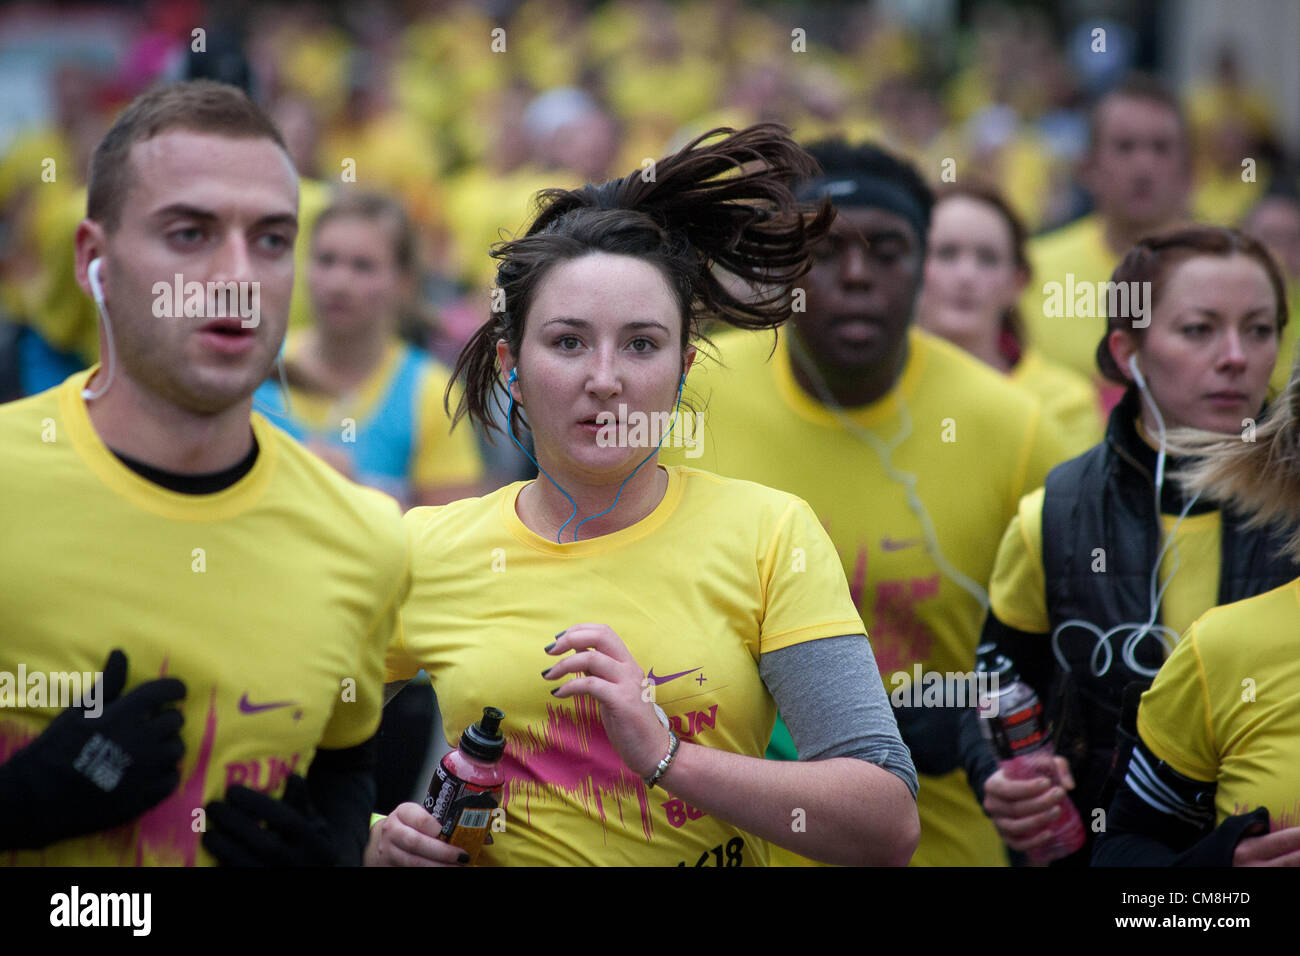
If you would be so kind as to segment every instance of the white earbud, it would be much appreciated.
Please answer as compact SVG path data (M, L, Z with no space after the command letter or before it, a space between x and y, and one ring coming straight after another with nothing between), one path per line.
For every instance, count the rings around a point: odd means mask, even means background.
M102 287L100 281L100 271L102 267L102 258L97 257L88 264L87 275L99 315L105 327L105 339L107 348L106 377L103 385L97 390L93 391L88 388L82 390L82 398L88 401L100 398L104 395L110 386L115 369L115 346Z
M101 310L105 309L105 304L102 287L100 283L99 274L102 267L102 258L97 257L88 264L87 273L93 296L97 305Z
M1134 377L1135 381L1141 389L1147 389L1147 384L1137 364L1137 358L1136 353L1131 354L1128 362L1128 366Z

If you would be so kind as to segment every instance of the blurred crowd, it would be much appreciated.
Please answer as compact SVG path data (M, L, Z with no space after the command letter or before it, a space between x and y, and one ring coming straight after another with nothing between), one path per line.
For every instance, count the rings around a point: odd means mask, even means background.
M245 88L277 125L300 177L296 278L282 361L254 395L254 407L347 476L390 493L405 508L473 497L537 473L525 445L447 429L444 399L454 413L459 396L452 369L469 338L491 315L496 263L488 250L529 223L538 192L642 172L709 129L781 122L801 145L833 137L882 148L848 155L840 183L863 188L843 218L867 231L883 191L925 212L911 222L925 269L894 284L899 313L872 317L903 339L912 320L926 333L948 339L1013 381L1016 390L952 360L943 346L915 402L935 422L976 391L993 425L980 434L1010 443L1025 389L1045 408L1043 468L1098 446L1110 411L1129 385L1120 370L1097 367L1106 303L1066 323L1049 287L1072 308L1075 288L1108 281L1126 253L1150 234L1188 222L1240 228L1261 242L1282 275L1292 317L1300 305L1300 191L1278 121L1284 104L1242 78L1245 50L1224 41L1201 78L1178 89L1162 85L1139 55L1135 24L1068 22L1030 6L962 5L961 20L917 29L868 4L747 7L736 0L655 0L219 5L184 0L69 11L67 34L102 37L100 57L77 56L78 44L28 62L49 109L34 121L0 126L0 402L39 392L98 362L102 323L75 275L74 234L86 213L88 159L122 107L156 84L187 78L213 78ZM1007 576L993 570L994 544L1010 519L974 496L1008 507L1043 482L1008 443L953 473L1022 468L1015 482L969 480L960 518L937 522L946 536L963 527L970 541L943 544L971 561L980 584L932 603L964 609L950 636L953 663L968 666L979 622L971 595ZM906 581L910 603L939 594L928 543L879 587L869 635L912 642L912 621L892 603ZM1278 353L1267 352L1272 401L1290 378L1298 324L1278 309ZM1 15L9 37L48 30L49 14L18 6ZM737 387L736 425L717 433L743 437L760 388ZM807 445L755 461L849 461L838 445L818 456ZM1147 375L1162 399L1192 374L1184 366ZM832 246L845 263L838 282L860 282L867 254ZM858 554L853 599L862 599L867 553L856 539L839 550ZM1207 422L1188 416L1170 423L1234 432L1236 413ZM409 779L428 779L423 748L407 748ZM896 384L859 401L828 399L838 415L873 404ZM951 487L950 459L931 458L927 477ZM812 492L761 473L751 479L798 492L826 515ZM1048 630L1046 610L1019 616L1025 634ZM21 83L0 96L0 115L14 116ZM1111 417L1111 427L1142 412L1130 387L1129 408ZM975 814L963 784L951 775L953 799ZM806 425L778 420L777 432L794 441ZM863 513L863 541L876 534L879 515ZM430 694L410 724L435 720ZM864 483L876 462L859 447L866 465L852 472ZM1054 540L1037 517L1038 553ZM1169 284L1151 261L1137 275ZM925 337L899 356L931 354ZM1189 258L1223 255L1188 242ZM854 505L886 500L854 489ZM917 620L926 648L935 622ZM861 385L863 363L843 363ZM1196 600L1224 597L1208 585ZM889 266L889 249L869 253Z
M1135 66L1134 30L1109 21L1100 36L1088 23L1063 23L1031 7L979 4L959 23L923 32L887 17L873 4L747 7L738 2L455 2L217 6L186 0L73 12L61 28L103 32L104 57L55 56L43 61L36 80L49 86L45 121L0 133L0 299L0 398L30 394L97 360L95 308L73 279L72 236L83 211L88 154L116 114L138 92L161 80L206 76L245 86L280 126L301 176L301 235L306 238L335 186L351 183L391 195L403 205L416 234L416 293L399 320L400 335L448 365L486 314L495 266L486 250L524 224L537 189L596 181L640 168L709 128L773 120L789 126L801 143L835 132L853 141L873 141L911 161L934 186L975 176L1001 193L1031 236L1080 219L1129 187L1111 203L1184 203L1189 219L1238 226L1250 217L1293 277L1300 272L1300 216L1295 201L1295 168L1279 142L1279 103L1242 81L1240 58L1247 53L1225 42L1203 79L1177 93L1189 128L1190 179L1173 183L1156 168L1146 182L1120 182L1107 170L1080 173L1089 152L1090 109ZM303 330L313 320L306 270L311 244L301 240L291 326ZM493 464L502 480L515 474L523 460L506 454ZM7 14L16 37L35 15L19 6ZM1051 352L1048 357L1089 375L1091 366ZM1135 236L1110 236L1114 261Z

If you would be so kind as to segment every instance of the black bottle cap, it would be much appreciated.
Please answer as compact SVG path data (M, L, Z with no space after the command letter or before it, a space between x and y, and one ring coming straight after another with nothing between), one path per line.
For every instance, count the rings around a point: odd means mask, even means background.
M483 709L483 716L479 721L469 726L462 734L459 743L459 748L466 756L488 763L499 761L504 753L506 741L500 730L500 725L504 718L504 712L494 707L488 706Z
M991 673L997 676L999 686L1005 686L1019 681L1020 677L1013 663L1005 656L994 652L993 644L985 644L977 648L977 672Z

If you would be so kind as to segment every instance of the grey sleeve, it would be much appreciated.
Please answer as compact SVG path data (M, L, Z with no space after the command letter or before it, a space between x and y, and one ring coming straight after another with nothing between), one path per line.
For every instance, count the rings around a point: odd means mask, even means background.
M759 655L759 674L776 702L802 760L853 757L873 763L895 774L905 782L915 799L918 789L917 775L910 752L902 740L867 638L860 634L813 640Z

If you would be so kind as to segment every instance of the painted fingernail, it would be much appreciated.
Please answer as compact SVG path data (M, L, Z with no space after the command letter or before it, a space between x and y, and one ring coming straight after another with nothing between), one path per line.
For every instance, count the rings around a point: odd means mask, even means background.
M560 631L556 636L555 634L555 636L557 640L562 637L566 632L567 634L567 629Z
M462 852L457 859L458 864L468 864L470 861L470 857L468 853Z
M549 673L552 668L548 667L548 668L542 671L541 674L543 677L547 677Z
M551 644L547 645L544 649L544 653L548 653L555 647L557 642L553 641Z
M558 687L551 690L550 693L554 696L557 694L560 688Z

